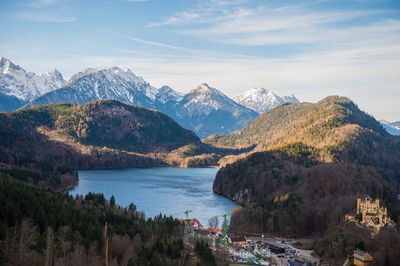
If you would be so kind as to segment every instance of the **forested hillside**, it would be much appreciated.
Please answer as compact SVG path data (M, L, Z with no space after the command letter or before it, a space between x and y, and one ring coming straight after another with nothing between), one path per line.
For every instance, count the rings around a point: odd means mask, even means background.
M324 237L326 233L344 223L344 215L354 210L357 197L368 196L382 199L387 207L392 218L397 222L400 216L400 201L396 198L400 191L400 138L389 135L375 119L359 110L357 106L347 98L333 96L324 99L315 104L300 104L280 106L268 113L262 115L244 129L232 135L216 137L207 141L223 146L245 146L256 144L256 149L243 158L243 156L219 171L213 186L214 190L243 204L245 208L233 217L233 230L266 232L282 236L305 236Z
M169 117L159 112L115 101L110 100L108 101L101 101L80 105L51 105L26 109L12 113L6 113L2 115L5 123L13 123L13 129L17 130L23 134L27 127L33 127L67 136L84 145L91 145L99 147L105 147L135 152L151 152L168 151L186 145L200 142L197 136L189 130L184 129Z
M322 149L326 156L320 159L328 160L332 159L329 147L338 145L350 141L352 136L356 136L365 132L359 132L363 129L366 129L377 135L384 136L388 135L379 122L369 115L363 112L348 98L336 96L330 96L314 104L310 103L300 103L280 106L275 108L269 112L261 115L250 123L247 127L237 132L227 135L218 135L207 139L207 142L217 144L221 146L248 146L256 144L258 150L268 150L280 147L289 144L301 142L306 145Z
M16 178L31 182L41 187L51 187L57 189L62 189L73 185L77 180L75 169L79 168L83 169L151 166L167 164L158 154L162 154L188 144L201 145L199 138L192 132L181 127L170 118L162 113L113 101L104 101L80 105L54 105L31 108L9 113L0 113L0 170Z
M225 136L221 135L210 138L206 141L215 145L244 147L252 145L256 145L255 151L281 152L296 157L311 159L316 162L331 163L342 162L374 166L394 178L400 170L400 138L389 135L383 128L381 124L372 117L360 110L352 101L347 98L335 96L330 96L315 104L305 103L281 106L274 109L270 112L261 115L247 127L236 133Z
M108 225L107 232L109 265L192 265L200 256L190 256L183 243L183 228L176 219L159 216L152 219L145 219L143 214L137 211L133 203L127 208L116 207L114 197L107 201L102 194L89 194L83 197L75 198L67 194L41 190L0 174L0 229L0 265L104 265L104 230L106 221Z

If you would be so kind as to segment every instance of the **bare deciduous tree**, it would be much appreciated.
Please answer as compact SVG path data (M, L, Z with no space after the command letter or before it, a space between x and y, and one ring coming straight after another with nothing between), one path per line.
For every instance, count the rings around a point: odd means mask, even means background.
M46 246L45 255L45 266L49 266L53 265L54 255L55 244L54 239L54 233L51 227L48 227L47 230L46 234L47 236Z
M218 216L215 216L211 217L208 221L208 225L211 227L218 227L219 225L219 218Z

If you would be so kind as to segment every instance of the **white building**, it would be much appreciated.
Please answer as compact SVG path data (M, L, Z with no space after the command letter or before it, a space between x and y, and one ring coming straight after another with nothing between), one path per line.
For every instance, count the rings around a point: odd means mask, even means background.
M268 248L263 248L259 250L258 253L263 257L270 258L271 256L271 250Z
M238 249L234 254L235 257L243 259L251 259L256 257L250 252L242 248L240 249Z

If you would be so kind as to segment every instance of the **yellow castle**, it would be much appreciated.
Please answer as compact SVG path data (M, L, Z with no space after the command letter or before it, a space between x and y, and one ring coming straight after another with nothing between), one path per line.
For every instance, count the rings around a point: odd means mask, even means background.
M381 202L378 198L374 200L368 197L366 198L357 198L357 216L350 215L346 215L345 218L348 221L352 221L356 222L358 220L359 224L366 226L372 229L376 234L383 227L391 223L392 222L387 212L387 207L381 206Z

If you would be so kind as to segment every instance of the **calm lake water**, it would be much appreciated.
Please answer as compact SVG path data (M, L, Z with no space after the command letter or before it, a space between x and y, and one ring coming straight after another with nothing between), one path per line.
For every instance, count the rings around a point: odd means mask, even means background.
M160 213L180 218L186 217L182 212L186 210L192 210L189 216L198 218L202 224L206 226L209 218L215 215L222 215L226 213L230 214L236 206L234 202L226 198L212 192L212 184L218 169L210 168L141 168L139 169L101 170L79 171L79 185L69 191L73 195L79 194L84 196L89 192L96 192L103 193L108 200L113 194L116 199L116 203L122 206L126 207L133 201L136 205L138 210L143 211L147 217L153 217Z

